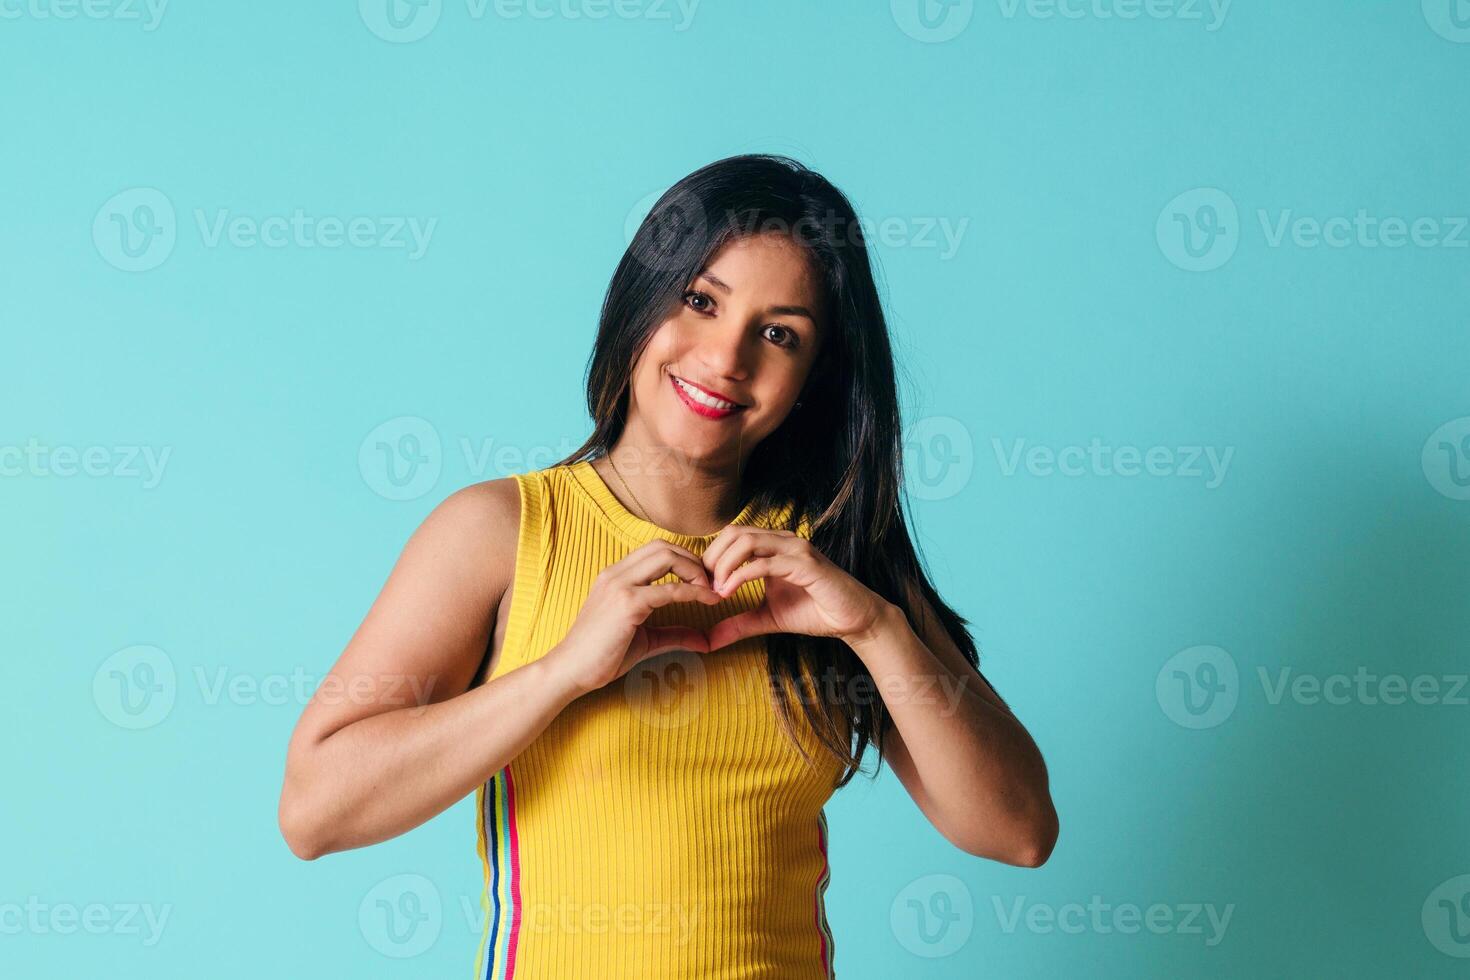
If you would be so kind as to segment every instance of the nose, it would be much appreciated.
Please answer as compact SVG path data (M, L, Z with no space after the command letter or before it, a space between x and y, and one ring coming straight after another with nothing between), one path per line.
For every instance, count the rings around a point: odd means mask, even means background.
M744 380L748 375L747 359L751 354L747 327L733 320L729 324L703 331L696 352L697 359L713 377L734 380Z

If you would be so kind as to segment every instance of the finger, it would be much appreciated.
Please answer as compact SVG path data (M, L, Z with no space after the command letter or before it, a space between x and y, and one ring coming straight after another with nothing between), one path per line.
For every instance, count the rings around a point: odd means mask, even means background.
M671 552L691 559L698 562L700 557L694 554L691 550L662 538L656 538L636 548L623 558L620 564L634 565L644 561L647 555L665 552Z
M667 548L655 549L628 564L625 573L635 585L646 585L671 572L683 581L712 587L707 571L695 555L670 544Z
M744 611L719 621L707 630L708 651L712 652L748 637L769 634L777 631L768 606L763 603L755 609Z
M690 549L662 538L656 538L632 552L636 554L641 551L653 551L666 550L692 558L697 561L699 556L694 554Z
M718 533L705 549L703 553L703 562L707 568L713 567L714 563L718 561L724 552L736 542L751 536L757 536L769 539L774 538L795 537L794 533L781 528L767 528L742 525L729 525Z
M794 567L794 562L786 555L778 555L770 557L759 557L733 570L728 578L722 581L715 594L722 597L727 596L746 582L756 578L779 577Z
M718 532L715 537L704 549L701 560L706 568L711 568L731 542L739 537L751 528L743 525L728 525Z
M766 557L778 554L788 547L778 536L767 534L751 534L733 540L726 549L711 562L706 555L704 566L710 570L712 583L718 588L731 573L745 562L755 557Z
M741 541L746 540L751 531L749 527L732 525L727 527L717 534L716 538L706 547L701 556L701 561L705 568L713 572L724 555Z
M751 541L745 541L735 545L723 555L711 571L710 576L715 590L721 590L733 573L745 563L756 558L774 556L777 552L767 544Z
M633 587L633 593L643 609L647 611L678 602L700 602L711 605L721 602L721 597L707 587L681 582L637 586Z
M646 656L650 657L673 650L686 650L703 653L709 652L710 648L706 634L702 631L684 626L665 626L663 627L645 627L648 646Z
M704 550L701 559L705 567L712 569L725 553L737 543L750 537L771 533L765 529L741 525L729 525L722 529Z

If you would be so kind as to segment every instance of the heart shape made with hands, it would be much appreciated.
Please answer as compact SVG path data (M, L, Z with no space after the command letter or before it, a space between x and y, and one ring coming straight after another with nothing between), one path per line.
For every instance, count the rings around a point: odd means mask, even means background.
M853 636L869 629L876 622L884 600L817 550L808 537L785 530L731 526L720 533L699 558L708 583L693 583L705 593L697 601L712 606L733 596L739 587L758 579L764 583L764 598L755 607L729 615L704 629L688 626L647 627L650 654L676 649L710 653L752 636L783 632L815 636Z
M785 631L777 625L768 602L764 601L755 607L726 616L704 629L686 625L644 626L649 644L647 656L651 657L674 650L701 653L713 653L749 637ZM707 604L714 605L729 598L726 594Z

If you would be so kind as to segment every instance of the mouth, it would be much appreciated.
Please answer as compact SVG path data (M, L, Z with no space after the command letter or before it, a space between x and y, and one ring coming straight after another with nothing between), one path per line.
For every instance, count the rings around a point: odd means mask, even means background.
M710 419L723 419L737 414L748 406L716 396L702 388L673 375L669 375L672 387L686 406L700 416Z

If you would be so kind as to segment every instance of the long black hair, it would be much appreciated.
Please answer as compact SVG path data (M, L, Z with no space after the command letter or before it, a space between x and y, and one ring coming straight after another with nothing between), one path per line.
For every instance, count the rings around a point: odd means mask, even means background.
M902 432L891 343L860 224L850 201L827 179L788 156L751 153L718 160L679 180L657 200L633 237L609 283L587 372L587 401L596 428L583 445L555 466L609 453L625 426L632 366L657 328L681 303L686 290L716 252L734 237L776 231L788 234L804 248L824 292L823 343L800 396L803 405L752 450L741 480L741 496L762 508L794 503L789 530L805 515L813 545L837 565L919 623L919 595L926 599L969 663L978 669L978 651L964 619L943 603L929 581L913 545L903 511ZM876 692L865 665L841 639L774 633L766 637L771 685L788 696L776 699L784 728L792 733L791 694L823 747L845 765L838 787L859 771L868 743L876 745L881 766L883 741L891 723L880 696L851 696L854 691Z

